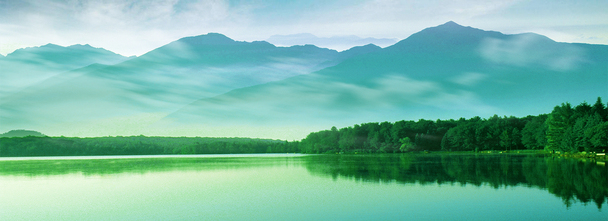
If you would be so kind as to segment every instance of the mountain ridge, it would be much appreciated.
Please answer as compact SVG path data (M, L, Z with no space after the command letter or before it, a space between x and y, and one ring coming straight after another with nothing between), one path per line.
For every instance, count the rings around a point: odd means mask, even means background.
M344 36L322 37L318 37L312 34L308 33L298 33L300 34L284 35L273 35L265 40L276 45L283 46L300 45L311 44L316 45L320 47L331 48L341 51L347 50L353 47L366 45L369 44L373 44L378 45L382 47L386 47L392 45L398 41L394 39L384 38L363 38L353 35Z
M21 48L14 51L6 55L6 58L11 59L31 59L28 54L40 54L37 56L44 56L44 54L51 54L49 55L57 54L61 54L80 53L83 51L87 51L98 54L104 54L109 57L111 56L118 57L132 58L133 56L129 57L121 55L103 48L97 48L92 46L88 44L77 44L71 45L66 47L50 43L44 45L32 47ZM124 60L119 58L115 58L115 60ZM107 64L119 63L117 62L111 62Z
M332 60L343 59L373 50L373 46L356 48L352 51L343 53L311 45L284 47L278 47L266 42L237 42L217 32L178 39L138 57L113 65L95 65L64 73L48 79L7 98L0 105L0 119L3 123L0 128L21 127L32 128L44 131L60 131L64 128L79 128L79 135L89 136L90 127L103 131L106 124L116 125L125 119L137 118L131 121L151 121L201 98L210 97L227 92L233 89L274 81L297 75L306 74L335 64ZM127 133L140 134L121 127L113 126L104 135L114 135ZM80 122L72 125L68 122ZM150 123L139 123L144 126Z
M198 123L204 125L232 125L242 131L262 125L273 127L283 127L326 124L323 128L351 125L358 122L374 122L425 118L429 119L500 115L524 115L544 113L555 104L566 100L577 102L599 96L608 96L605 86L608 80L605 74L608 67L604 61L608 51L605 47L588 46L591 50L574 44L556 42L540 35L527 33L511 35L462 26L452 22L425 29L393 45L375 52L349 58L338 64L310 74L298 76L279 81L234 90L222 95L197 101L168 116L163 120L186 125ZM252 129L249 133L260 134Z
M53 44L48 44L36 47L31 47L17 50L0 59L0 79L0 98L5 97L20 90L38 83L48 78L58 74L97 63L112 65L126 61L132 58L123 56L102 48L95 48L89 45L74 45L66 47Z
M49 132L53 135L87 136L128 135L183 136L240 136L291 139L298 139L312 131L364 122L427 118L451 118L494 115L515 115L545 113L553 105L564 101L577 102L589 97L608 96L605 90L608 46L559 43L537 34L520 34L510 35L468 27L449 22L416 33L385 49L375 45L365 45L340 52L312 45L278 47L265 41L247 42L236 41L222 34L215 33L181 38L153 50L141 56L113 65L95 65L61 74L27 90L0 104L0 129L27 128Z

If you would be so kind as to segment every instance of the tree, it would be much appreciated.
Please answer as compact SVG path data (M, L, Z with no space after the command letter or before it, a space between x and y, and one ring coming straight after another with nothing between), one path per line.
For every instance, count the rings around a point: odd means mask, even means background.
M591 111L594 113L600 114L599 115L602 121L608 121L608 110L606 106L602 103L601 97L598 97L596 103L591 107Z
M442 150L446 151L451 150L450 140L449 139L449 135L447 133L442 137L441 144L441 150Z
M511 137L509 134L508 130L504 130L499 137L500 139L500 146L507 150L511 149L512 143Z
M521 130L522 139L521 141L524 147L528 149L538 149L546 147L546 132L547 128L545 122L547 118L546 114L542 115L535 117L533 117L530 121L526 123L525 127Z
M416 149L416 147L414 143L413 143L409 137L406 137L399 140L401 144L400 150L405 152L406 151L412 151Z
M598 152L607 152L608 150L608 121L597 125L585 131L585 136L589 138L589 141L592 146L591 147L591 151Z
M564 103L560 106L556 106L552 112L548 117L546 122L547 126L547 150L562 150L562 139L569 139L563 136L567 135L566 132L572 124L573 111L569 103Z
M521 143L521 133L518 128L513 128L512 132L511 133L511 142L512 148L519 149L520 149Z

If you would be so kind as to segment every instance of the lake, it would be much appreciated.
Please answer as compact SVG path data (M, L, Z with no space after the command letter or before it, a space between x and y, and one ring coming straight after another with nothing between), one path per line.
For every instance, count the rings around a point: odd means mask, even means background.
M453 154L304 155L298 154L246 154L238 155L121 156L103 157L0 158L0 220L605 220L608 216L608 169L601 163L534 155L500 154Z

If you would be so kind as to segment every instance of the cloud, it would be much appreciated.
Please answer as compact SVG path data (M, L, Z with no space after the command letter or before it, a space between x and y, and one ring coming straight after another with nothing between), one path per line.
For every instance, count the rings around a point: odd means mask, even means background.
M484 116L501 112L496 108L483 103L477 95L469 91L449 89L437 82L417 80L398 74L385 75L371 80L369 84L353 83L334 81L330 78L314 74L299 77L297 83L286 81L245 89L236 90L224 95L197 102L169 116L167 120L180 124L199 124L206 127L213 126L286 126L291 125L312 126L332 124L337 125L348 125L362 122L428 118L455 118L465 116Z
M540 7L537 1L505 0L441 0L419 1L379 0L283 1L261 0L158 0L154 1L132 0L50 0L42 2L35 0L0 1L0 54L6 54L18 48L54 43L65 46L75 44L89 44L111 50L124 55L139 55L182 37L199 35L211 32L223 33L236 39L249 41L265 39L276 34L314 33L319 36L334 36L355 35L363 37L405 38L417 31L452 20L462 24L493 30L527 30L564 25L580 27L591 24L606 26L605 13L601 10L604 3L585 3L568 1L560 2L559 7ZM576 36L582 35L586 37L568 38L580 41L591 41L605 44L605 30L577 28L563 32ZM539 19L539 13L545 17Z
M415 107L418 111L423 110L429 107L438 108L444 110L463 110L481 115L497 112L497 109L493 107L483 104L474 93L462 90L449 90L443 85L437 82L417 80L401 75L393 74L381 77L374 80L374 86L370 87L364 87L350 84L332 85L329 87L342 88L338 90L348 91L358 97L363 99L363 104L374 109L377 107L386 107L399 109ZM482 74L468 73L463 76L468 78L466 83L471 83L475 80L483 78ZM427 118L432 117L428 114Z
M455 77L451 79L452 82L463 85L468 86L472 86L487 78L486 74L477 73L473 72L468 72Z
M53 43L61 45L70 45L78 43L89 44L115 51L124 55L140 55L150 50L182 37L204 34L210 32L222 32L241 25L247 25L248 18L247 5L231 5L228 1L220 0L205 0L195 1L173 0L146 1L134 0L81 0L47 1L43 2L30 0L2 2L4 7L0 7L0 25L2 29L0 38L2 53L7 53L25 45L40 45L48 43Z
M135 114L97 119L88 119L83 121L73 122L60 122L55 124L37 125L33 125L31 128L38 131L45 131L45 134L51 136L64 136L87 137L116 136L133 136L148 132L144 129L166 116L166 113L137 113Z
M409 24L425 23L430 21L438 23L442 23L451 20L460 20L473 18L477 16L487 14L507 8L519 0L510 0L506 1L502 0L467 0L445 1L441 0L419 1L379 0L371 0L348 6L343 10L338 11L332 17L333 21L344 22L353 21L357 23L382 24L388 22L406 22Z
M526 67L535 65L539 65L550 70L561 71L569 71L577 68L581 63L585 61L585 54L582 48L573 45L561 44L551 44L552 40L540 35L532 34L515 35L508 39L501 39L489 38L484 40L480 47L480 54L486 59L494 63Z

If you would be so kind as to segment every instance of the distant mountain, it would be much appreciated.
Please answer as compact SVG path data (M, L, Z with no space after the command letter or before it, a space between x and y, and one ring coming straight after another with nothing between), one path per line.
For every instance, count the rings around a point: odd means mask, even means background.
M44 64L46 69L53 68L58 68L71 70L76 68L83 67L95 63L105 64L110 65L119 63L128 59L125 57L104 49L102 48L95 48L87 44L85 45L74 45L66 47L52 44L49 44L38 47L33 47L16 50L6 56L6 60L25 62L35 64Z
M608 45L596 45L559 43L543 36L531 33L511 35L461 26L452 22L425 29L389 47L370 53L349 58L337 65L306 75L298 76L280 81L234 90L220 96L200 100L172 114L158 123L158 127L188 128L180 132L196 131L199 124L197 133L218 136L218 131L204 129L218 126L226 136L249 136L266 137L281 133L282 138L302 138L310 128L325 129L334 126L346 126L361 122L394 121L404 119L444 119L479 116L486 118L494 114L524 116L550 112L555 104L565 102L578 103L585 100L592 101L599 96L608 97ZM284 128L280 132L275 128Z
M91 65L55 76L7 97L0 102L0 129L20 127L32 128L62 134L78 131L78 136L111 135L138 135L143 127L188 104L202 98L211 97L239 88L262 84L312 72L337 64L336 60L343 60L351 57L371 52L376 48L372 46L357 48L343 53L310 45L286 47L277 47L267 42L238 42L216 32L204 35L183 38L158 48L143 55L115 65Z
M340 52L338 56L334 59L328 61L321 64L320 67L330 67L338 64L348 59L361 55L363 55L380 51L382 48L376 45L372 44L366 44L368 45L360 46L356 46L344 51Z
M42 137L47 136L37 131L25 130L12 130L5 133L1 134L0 133L0 137L25 137L29 136Z
M136 58L113 64L88 64L66 58L67 65L59 65L63 59L28 59L18 53L0 59L0 63L20 57L25 69L8 73L1 69L4 96L0 100L0 129L5 131L17 128L29 128L52 135L81 136L136 135L243 137L298 139L313 131L365 122L411 119L443 119L479 116L486 118L494 114L522 116L550 112L555 104L564 102L579 103L585 100L593 101L599 96L608 98L608 45L560 43L533 33L510 35L449 23L425 29L389 47L381 48L375 45L365 45L340 52L311 45L279 47L267 42L240 42L216 33L179 39ZM46 72L56 73L34 83L19 84L23 76L35 76ZM56 72L54 67L68 67L72 69Z
M101 48L95 48L89 45L74 45L66 47L50 44L37 47L19 49L9 54L0 60L0 90L0 98L1 98L55 75L75 69L84 67L95 63L111 65L131 59Z
M308 33L300 33L302 34L284 35L274 35L267 39L267 41L273 44L282 46L303 45L309 44L327 48L334 48L338 50L346 50L351 48L355 46L361 46L371 44L378 45L382 47L386 47L394 44L398 41L396 39L382 38L363 38L356 36L352 35L348 36L336 36L325 38L318 37L312 34Z

